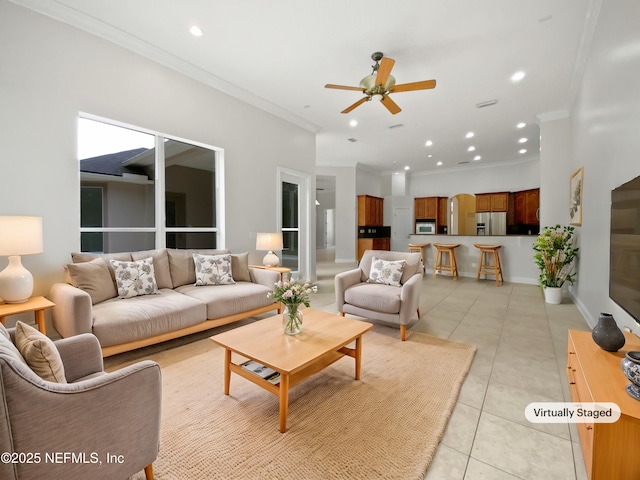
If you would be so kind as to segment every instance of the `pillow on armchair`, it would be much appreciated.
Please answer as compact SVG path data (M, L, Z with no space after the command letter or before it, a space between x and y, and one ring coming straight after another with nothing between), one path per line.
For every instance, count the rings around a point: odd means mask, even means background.
M387 261L374 257L372 259L370 272L367 282L401 287L401 282L406 260Z
M67 383L62 360L58 351L52 340L31 326L18 321L15 330L15 342L18 349L30 368L41 378L47 381L59 383Z

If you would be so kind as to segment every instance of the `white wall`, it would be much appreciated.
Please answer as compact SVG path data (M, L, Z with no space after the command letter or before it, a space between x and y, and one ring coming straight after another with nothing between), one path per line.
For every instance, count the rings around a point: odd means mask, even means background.
M259 261L261 255L255 251L255 232L272 231L276 226L277 165L313 174L315 167L315 135L310 132L113 44L62 23L7 2L0 2L0 130L2 149L0 160L3 187L0 191L0 214L27 214L44 216L44 254L24 257L24 264L35 276L35 294L47 295L52 282L63 280L62 266L70 261L70 252L79 250L79 176L76 146L78 112L85 112L177 137L223 148L225 153L226 215L226 247L238 252L252 251L253 261ZM309 245L313 251L315 236L314 230ZM312 221L315 207L311 205L309 214ZM6 265L6 259L1 258L0 269Z
M442 172L428 173L412 173L409 179L409 195L413 197L436 196L445 196L450 197L462 193L470 194L509 191L517 191L540 187L540 165L539 158L526 161L515 161L511 163L494 165L490 164L451 169Z
M331 176L336 177L335 190L336 188L335 199L335 261L339 263L351 263L356 261L357 229L357 204L356 181L356 168L352 167L316 167L316 175Z
M640 175L640 93L640 29L637 22L640 17L640 2L628 0L603 0L585 71L575 106L572 112L573 136L571 171L584 165L583 218L579 228L580 252L578 282L574 290L576 301L590 324L594 326L600 312L612 313L620 326L630 326L636 334L640 334L640 326L608 297L610 202L612 189Z

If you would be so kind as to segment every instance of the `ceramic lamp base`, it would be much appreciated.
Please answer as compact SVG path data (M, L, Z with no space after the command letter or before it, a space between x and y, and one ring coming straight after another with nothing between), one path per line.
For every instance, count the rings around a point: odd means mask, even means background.
M265 256L263 259L263 265L266 267L277 267L279 264L279 258L275 255L273 251L269 251Z
M9 264L0 274L0 297L8 303L22 303L27 301L33 293L33 277L31 273L23 267L20 256L9 256Z

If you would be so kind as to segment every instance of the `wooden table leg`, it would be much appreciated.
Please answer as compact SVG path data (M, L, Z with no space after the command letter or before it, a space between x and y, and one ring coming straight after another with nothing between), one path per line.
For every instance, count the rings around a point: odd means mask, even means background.
M232 352L228 349L225 349L224 372L224 394L229 396L230 388L230 381L231 373L230 369L231 357Z
M360 379L361 371L361 364L362 342L362 336L356 337L355 350L355 379L358 380Z
M45 335L46 335L46 327L45 314L44 309L39 309L41 310L35 310L35 316L36 322L38 326L39 331Z
M288 409L289 385L289 375L280 373L280 378L279 391L280 389L279 402L280 428L280 432L282 433L286 432L287 426L286 428Z

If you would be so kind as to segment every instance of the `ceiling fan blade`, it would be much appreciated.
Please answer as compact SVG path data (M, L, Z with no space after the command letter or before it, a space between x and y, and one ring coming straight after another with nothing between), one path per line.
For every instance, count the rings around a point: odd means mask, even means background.
M385 57L381 59L377 74L376 81L376 85L385 85L388 79L392 69L396 61L390 58Z
M380 102L394 115L400 112L401 110L399 106L387 95L384 95Z
M365 96L341 112L343 114L349 113L350 112L362 104L369 100L369 97Z
M346 90L351 90L363 92L365 90L364 89L360 87L346 86L330 84L325 84L325 88L337 89Z
M431 89L435 88L436 84L436 80L428 80L424 81L421 81L403 84L395 85L389 88L389 92L399 92L420 90Z

